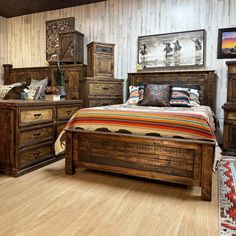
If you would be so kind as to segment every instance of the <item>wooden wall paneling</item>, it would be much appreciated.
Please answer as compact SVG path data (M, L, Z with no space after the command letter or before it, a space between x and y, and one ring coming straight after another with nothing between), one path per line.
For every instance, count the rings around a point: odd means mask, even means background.
M7 19L3 17L0 17L0 85L3 84L3 67L1 65L5 63L7 59Z
M115 55L115 77L122 79L127 78L127 72L136 72L137 54L137 37L142 35L166 33L191 30L206 29L207 33L206 58L206 69L215 69L218 76L217 97L217 114L223 124L223 111L221 107L226 100L226 93L227 69L222 59L218 60L216 54L218 32L217 28L230 27L234 27L236 18L235 14L236 4L234 0L212 0L208 1L200 0L196 1L192 0L170 0L166 1L160 0L109 0L104 2L39 13L7 19L7 30L8 44L8 52L4 55L8 55L8 60L3 62L13 64L17 67L28 66L45 66L45 21L67 17L75 17L75 29L85 34L85 43L84 48L86 53L86 44L92 41L107 42L116 44ZM85 65L87 61L87 55L85 52Z

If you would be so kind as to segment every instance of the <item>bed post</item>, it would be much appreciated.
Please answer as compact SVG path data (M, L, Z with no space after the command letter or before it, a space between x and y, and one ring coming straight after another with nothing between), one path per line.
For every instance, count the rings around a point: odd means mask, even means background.
M76 169L75 165L73 161L73 133L71 132L66 132L66 144L65 161L65 172L67 175L71 175L75 174Z
M214 146L212 145L204 145L202 150L202 162L201 181L201 199L204 200L211 201L212 193L212 169L214 153Z
M10 71L13 67L13 65L11 64L3 64L4 70L4 84L10 84Z

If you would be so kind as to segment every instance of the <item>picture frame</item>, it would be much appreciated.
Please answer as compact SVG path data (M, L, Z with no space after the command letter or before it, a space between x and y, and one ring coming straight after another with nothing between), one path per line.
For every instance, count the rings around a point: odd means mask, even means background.
M203 29L197 30L169 33L144 36L138 36L138 64L137 68L142 69L140 70L149 69L153 70L163 68L201 68L205 66L205 58L206 36L206 31Z
M232 28L224 28L218 29L218 42L217 53L217 57L218 59L231 58L236 58L236 27Z
M47 59L48 63L52 63L57 61L59 57L59 34L62 33L69 32L75 29L75 18L73 17L70 17L66 18L58 19L54 20L46 21L46 61Z

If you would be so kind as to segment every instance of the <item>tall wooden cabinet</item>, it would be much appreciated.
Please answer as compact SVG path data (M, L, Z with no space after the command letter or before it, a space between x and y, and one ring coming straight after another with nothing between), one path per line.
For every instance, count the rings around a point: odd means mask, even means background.
M228 67L228 71L227 92L227 102L223 105L224 113L224 125L223 146L223 154L227 155L236 156L236 61L227 61L226 64Z
M114 76L114 50L115 44L101 43L95 42L91 42L91 43L87 45L88 57L88 65L87 76L90 77L108 77L113 78Z
M59 34L59 53L60 61L68 63L68 62L79 63L84 63L84 35L81 33L75 30L72 31Z
M92 42L87 45L88 62L87 69L87 78L81 83L80 87L81 91L80 93L82 97L81 98L83 101L83 106L88 107L103 106L108 105L119 104L123 103L123 79L114 79L114 54L115 44L105 43Z

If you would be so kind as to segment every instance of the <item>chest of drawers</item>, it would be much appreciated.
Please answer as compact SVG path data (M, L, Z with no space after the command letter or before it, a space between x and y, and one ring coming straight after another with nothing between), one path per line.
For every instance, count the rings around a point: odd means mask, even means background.
M86 80L81 83L81 89L80 93L82 96L81 98L84 102L83 106L86 107L106 106L107 105L119 104L123 103L123 80L121 79L110 79L106 78L104 79L100 78L100 79L92 77L87 77Z
M73 114L77 110L81 107L81 100L70 100L54 102L52 101L36 101L6 100L0 102L0 172L14 176L18 176L60 159L63 156L56 157L54 154L54 143L58 135L68 120Z

